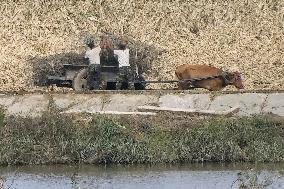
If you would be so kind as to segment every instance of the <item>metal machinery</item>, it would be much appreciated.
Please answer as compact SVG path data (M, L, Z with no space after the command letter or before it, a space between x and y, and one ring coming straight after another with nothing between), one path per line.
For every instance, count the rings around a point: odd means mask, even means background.
M120 68L117 66L104 65L102 64L98 65L93 68L87 65L80 65L64 64L65 75L61 76L48 76L48 85L54 84L58 86L72 87L75 91L94 90L141 90L145 89L145 85L143 77L139 75L132 71L130 67L128 68Z
M143 76L138 74L137 70L132 69L131 66L125 66L121 67L119 66L118 57L113 53L113 49L101 48L100 59L100 64L95 65L93 64L88 65L86 64L75 65L69 64L64 64L64 76L48 76L48 85L54 84L58 86L63 86L72 87L75 91L94 90L141 90L145 89L145 84Z

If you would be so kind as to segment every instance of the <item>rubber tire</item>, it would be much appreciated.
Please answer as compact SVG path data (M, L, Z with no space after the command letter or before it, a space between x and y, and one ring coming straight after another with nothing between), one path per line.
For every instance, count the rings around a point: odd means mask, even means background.
M144 83L136 83L134 84L135 90L145 90L146 86L146 84ZM139 75L137 79L139 81L145 81L145 78L141 75Z
M86 68L81 69L75 76L74 76L72 84L72 88L76 91L84 91L89 89L88 85L87 84L87 79L88 69Z

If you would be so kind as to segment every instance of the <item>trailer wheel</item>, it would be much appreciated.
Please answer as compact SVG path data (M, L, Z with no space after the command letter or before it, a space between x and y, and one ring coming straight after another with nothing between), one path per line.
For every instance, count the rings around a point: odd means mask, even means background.
M88 70L89 69L85 68L83 69L82 69L74 76L72 84L72 88L76 91L83 91L88 89L87 80Z
M136 78L136 82L134 84L135 90L145 90L146 86L146 84L144 82L145 80L143 76L141 75L140 75Z

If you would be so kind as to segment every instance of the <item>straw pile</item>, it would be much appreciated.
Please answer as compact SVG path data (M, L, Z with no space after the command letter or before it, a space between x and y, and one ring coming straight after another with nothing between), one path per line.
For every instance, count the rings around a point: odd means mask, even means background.
M175 79L174 72L176 66L186 63L197 64L210 64L228 70L237 70L243 73L247 89L284 89L284 0L243 0L235 1L209 0L187 1L179 0L173 1L167 0L163 1L145 0L87 0L83 1L71 0L52 0L48 1L42 0L29 1L21 0L16 1L8 0L2 0L0 6L1 15L0 34L0 90L32 90L45 79L41 74L60 73L61 64L82 58L85 48L84 40L91 36L97 37L104 31L110 32L119 37L126 36L130 41L131 54L139 65L146 73L147 79ZM155 85L154 87L159 88L163 86Z

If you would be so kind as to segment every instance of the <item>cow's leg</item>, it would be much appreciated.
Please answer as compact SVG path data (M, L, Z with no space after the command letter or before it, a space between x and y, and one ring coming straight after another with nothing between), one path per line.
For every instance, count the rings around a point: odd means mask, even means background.
M178 90L183 90L183 86L184 87L182 83L180 81L178 84Z
M178 84L178 89L181 90L186 90L190 89L191 83L190 81L180 81Z
M223 87L222 82L219 82L219 81L215 79L216 80L214 80L209 83L210 82L206 83L207 84L203 87L209 90L210 91L218 91L222 89Z

